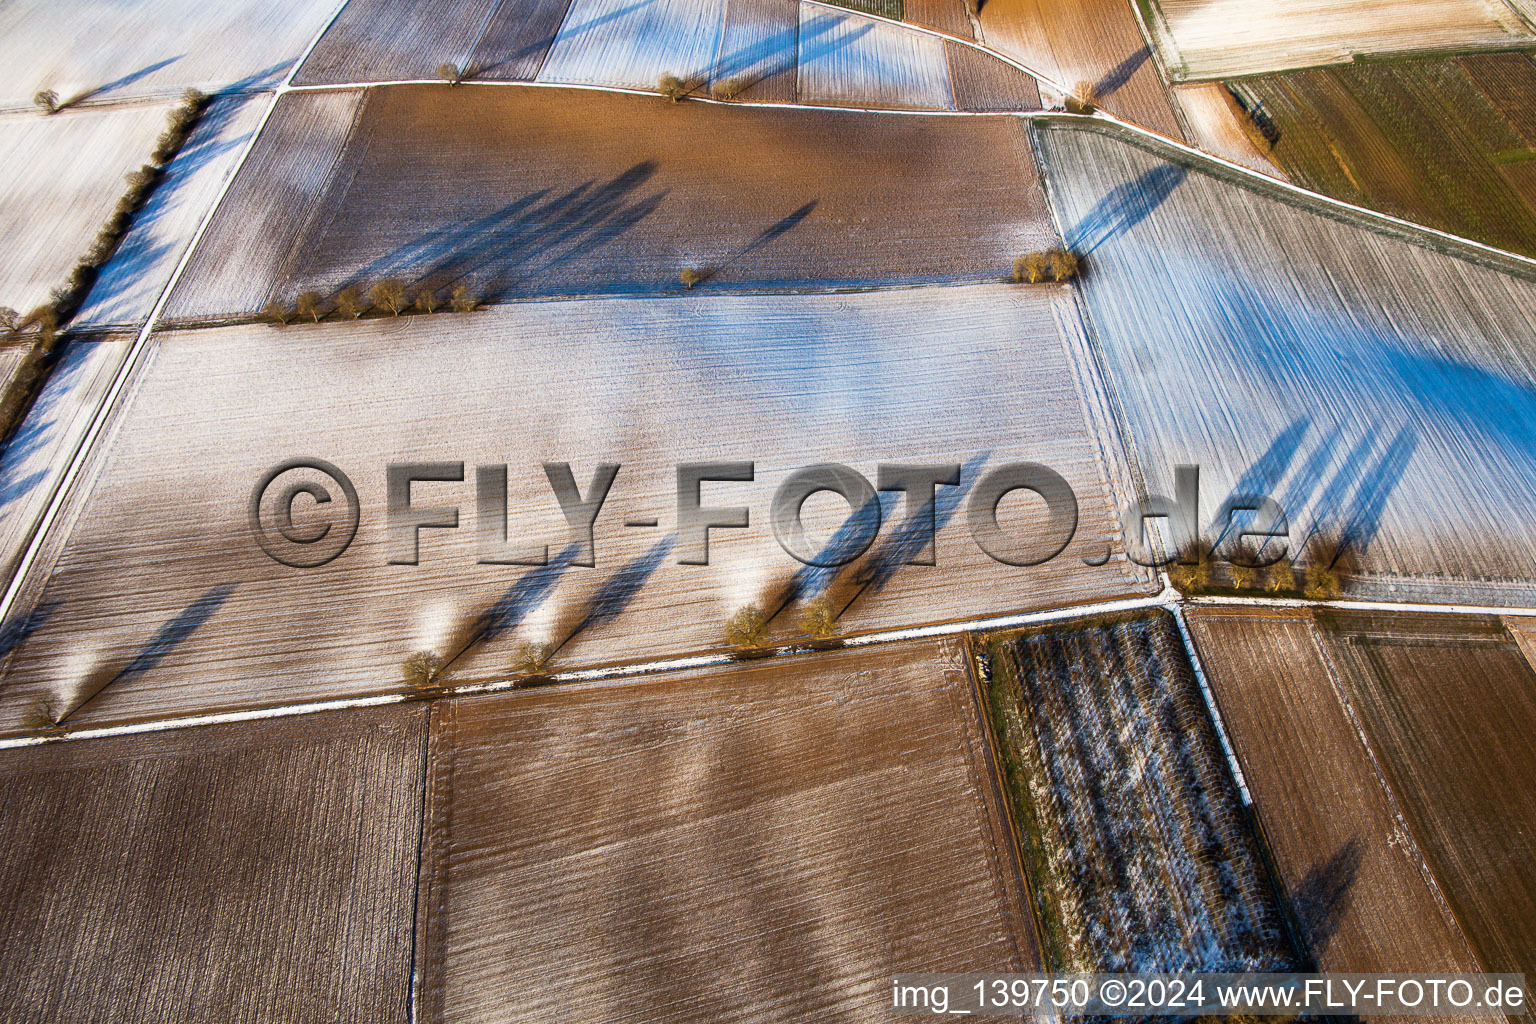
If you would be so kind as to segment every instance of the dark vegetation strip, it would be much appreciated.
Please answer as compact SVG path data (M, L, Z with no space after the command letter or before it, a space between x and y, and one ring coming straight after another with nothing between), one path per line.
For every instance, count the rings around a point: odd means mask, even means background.
M1142 134L1110 121L1047 112L1030 115L1031 124L1041 129L1081 131L1103 135L1152 154L1172 164L1193 169L1211 177L1315 215L1366 230L1524 280L1536 281L1536 266L1499 252L1492 252L1470 243L1462 236L1448 238L1387 221L1370 213L1344 208L1295 191L1279 181L1230 167L1215 158L1183 148L1169 141Z
M1232 82L1230 88L1260 136L1255 140L1295 183L1327 195L1527 255L1536 255L1536 142L1530 135L1536 108L1536 61L1523 52L1473 57L1358 62Z
M25 418L42 389L63 348L64 331L88 295L102 267L112 258L136 215L163 180L168 166L184 145L209 104L211 98L195 90L187 90L181 104L171 110L150 161L126 176L127 188L110 217L63 285L53 290L50 301L23 315L9 309L0 309L0 325L8 338L30 346L0 396L0 445L8 441Z
M1299 965L1291 927L1173 622L1166 612L1109 617L993 635L983 642L983 688L1048 969L1075 971L1285 971Z

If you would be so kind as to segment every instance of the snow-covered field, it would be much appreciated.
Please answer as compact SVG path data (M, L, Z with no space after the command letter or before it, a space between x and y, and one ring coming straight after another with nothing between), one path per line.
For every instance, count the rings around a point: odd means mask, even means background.
M9 661L0 708L9 731L40 698L73 707L100 690L70 721L98 723L398 690L401 662L417 649L462 656L452 668L458 680L506 679L519 641L557 646L556 668L630 662L725 648L727 619L747 604L782 613L769 624L771 638L799 637L802 605L819 596L843 610L837 630L855 633L1064 605L1149 591L1151 577L1120 559L1089 565L1120 546L1117 514L1129 487L1087 373L1072 294L1063 288L998 286L842 295L590 300L513 304L484 311L279 328L257 325L162 334L69 508L32 577L26 604L42 617ZM922 545L895 492L884 494L881 536L844 572L806 570L777 545L767 517L774 490L791 470L821 462L848 463L873 480L878 462L960 463L961 488L939 491L937 566L907 565ZM353 477L361 500L361 530L348 553L318 570L289 569L264 556L249 532L247 500L264 470L295 455L325 458ZM962 498L983 472L1013 461L1043 462L1076 489L1079 517L1074 541L1052 562L1023 569L991 561L971 538ZM462 529L423 532L420 565L390 565L383 490L388 462L465 461L465 482L416 484L414 502L461 506ZM748 507L751 529L711 531L709 566L679 565L677 463L754 460L755 481L705 484L703 504ZM572 566L564 521L540 466L543 461L569 462L583 491L600 461L622 465L598 528L596 567ZM507 463L511 540L549 546L550 566L477 565L475 465ZM811 548L830 546L848 504L828 494L809 503ZM1015 494L1000 511L1009 529L1037 539L1045 526L1044 503ZM632 517L656 517L655 528L624 527Z

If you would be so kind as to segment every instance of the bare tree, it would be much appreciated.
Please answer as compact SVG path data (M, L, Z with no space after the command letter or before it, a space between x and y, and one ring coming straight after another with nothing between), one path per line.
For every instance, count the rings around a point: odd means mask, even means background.
M726 623L725 632L726 641L732 646L746 648L759 648L766 638L767 628L767 619L755 605L749 605L736 611Z
M1064 249L1053 249L1047 254L1052 277L1055 281L1060 282L1076 277L1080 269L1080 259L1074 252Z
M323 299L319 293L312 291L305 291L297 296L296 303L296 310L299 315L310 318L317 324L321 316Z
M377 306L388 308L396 317L406 305L406 292L403 283L397 279L386 279L376 284L371 293L372 302Z
M262 311L264 316L277 325L287 325L290 315L287 305L276 298L266 303Z
M752 84L749 79L742 77L732 77L716 82L712 88L712 93L715 98L723 100L734 100Z
M1080 81L1074 86L1071 94L1066 98L1065 108L1069 113L1090 114L1096 110L1099 99L1099 90L1094 83L1087 81Z
M711 274L710 268L698 267L689 267L682 270L679 276L680 281L686 289L691 289L696 285L706 280Z
M1013 272L1013 282L1018 283L1038 283L1043 279L1045 271L1045 255L1037 252L1023 255L1015 260Z
M464 73L457 64L445 62L437 68L437 77L451 85L459 85L463 81Z
M544 674L548 667L552 653L548 645L520 642L515 649L513 661L513 668L516 673L523 676L535 676Z
M36 92L33 98L33 103L47 114L51 115L59 112L60 106L58 94L49 88Z
M658 91L666 98L674 103L678 102L686 96L689 90L689 84L675 74L667 73L659 77L657 85Z
M433 686L441 676L443 669L443 662L441 657L430 651L418 651L406 658L402 665L402 676L408 687L415 689L423 689Z
M366 309L358 290L354 287L348 285L336 294L335 301L337 312L344 316L351 318L359 318Z
M479 305L479 299L473 295L468 287L461 284L453 288L450 301L451 308L456 312L473 312Z
M837 614L830 599L824 595L811 600L804 608L799 620L800 628L809 635L818 639L826 639L832 636L836 630Z
M436 311L439 302L436 290L430 287L423 286L416 294L413 304L414 308L424 313L430 314Z
M0 307L0 328L7 332L13 332L17 330L20 325L21 320L20 315L17 311L9 307Z

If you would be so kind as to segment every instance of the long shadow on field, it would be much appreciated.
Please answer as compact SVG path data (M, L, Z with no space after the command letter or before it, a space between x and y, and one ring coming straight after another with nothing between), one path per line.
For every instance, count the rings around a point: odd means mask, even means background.
M470 628L469 637L452 657L445 663L444 668L452 664L478 644L495 640L507 631L514 629L545 601L581 549L581 543L571 543L545 565L535 567L522 574L495 603L488 608Z
M832 54L856 41L874 29L874 23L868 22L839 37L829 38L830 34L847 23L843 16L821 13L804 22L771 33L720 57L713 68L713 77L716 81L739 80L743 90L774 76Z
M879 529L882 518L888 518L885 502L893 507L904 498L897 492L877 492L876 497L851 513L817 553L817 562L842 564L802 565L784 586L778 597L769 604L767 619L771 621L794 602L828 596L840 618L864 593L879 593L904 566L912 563L933 542L958 510L991 454L990 450L972 457L962 466L958 486L936 486L934 497L912 509L895 529L875 545L872 553L861 561L858 557L865 534L871 529ZM838 598L832 599L832 591L839 591Z
M116 674L97 684L86 686L83 697L56 720L60 724L115 683L131 679L150 671L198 630L218 611L235 589L235 584L220 584L211 588L184 608L176 617L165 623L130 662Z
M60 429L56 407L63 396L71 391L93 346L102 342L73 340L66 343L46 383L21 424L0 452L0 509L27 495L48 476L48 466L23 473L25 460L54 440L55 429Z
M1319 958L1338 931L1349 906L1352 888L1362 862L1363 848L1358 839L1351 839L1336 850L1326 861L1314 867L1291 894L1292 905L1313 959Z
M536 282L564 263L586 256L621 237L658 208L666 195L665 189L641 195L642 188L655 174L657 165L644 160L604 183L589 181L556 196L547 189L535 192L477 219L437 228L364 266L354 277L354 283L362 289L381 279L394 277L441 291L460 283L476 281L489 292L483 298L492 299L524 282Z
M1187 175L1187 169L1182 165L1162 163L1145 172L1133 181L1119 185L1102 198L1078 223L1066 232L1069 248L1081 254L1090 254L1101 245L1136 226L1166 200Z
M1268 449L1242 475L1217 509L1211 526L1218 532L1211 543L1213 549L1219 548L1235 528L1243 524L1232 515L1236 509L1245 507L1256 496L1267 496L1273 498L1275 489L1293 461L1311 424L1309 416L1299 416L1272 441Z
M1134 75L1151 57L1151 47L1144 46L1108 71L1094 86L1096 96L1101 99L1107 98L1130 81Z
M0 625L0 660L4 659L10 652L24 643L35 632L42 627L63 602L53 601L38 606L23 616L12 619Z
M84 91L68 98L60 107L76 105L105 94L131 85L180 60L186 54L182 54L146 66L123 76L116 80Z
M471 75L492 77L496 72L504 67L544 53L553 45L557 38L564 40L575 40L613 21L618 20L652 5L656 0L639 0L629 6L600 15L578 24L567 26L561 21L556 21L553 28L546 34L491 64L477 65L468 69ZM502 0L502 4L523 2L525 0Z
M644 554L634 559L614 572L599 588L588 603L575 627L548 653L551 658L585 630L602 626L616 619L630 604L674 546L675 534L670 533L657 542Z
M864 595L879 593L904 566L912 564L932 539L936 548L938 535L956 513L978 479L992 452L988 451L974 456L962 466L958 485L936 487L934 498L911 510L899 526L876 547L870 557L851 568L844 583L853 590L851 596L841 604L840 617Z
M1306 533L1261 542L1257 554L1266 561L1286 552L1296 559L1315 541L1322 541L1327 549L1312 555L1335 566L1347 551L1363 552L1377 534L1387 500L1401 479L1419 443L1416 428L1405 424L1383 447L1381 430L1374 426L1346 453L1330 477L1326 471L1339 452L1341 433L1336 427L1304 458L1282 493L1276 491L1303 444L1311 420L1301 416L1279 435L1266 451L1243 475L1220 506L1211 524L1210 548L1217 552L1245 523L1234 510L1253 507L1248 502L1255 496L1271 497L1291 522L1301 519L1300 512L1308 510ZM1287 546L1284 552L1275 551L1279 544Z
M181 150L166 169L164 177L154 189L143 206L135 212L128 232L108 262L102 267L86 301L86 309L102 302L108 319L121 319L111 307L114 300L141 287L144 279L184 241L172 229L161 231L162 223L176 211L186 190L197 172L214 160L243 146L249 134L226 137L226 132L246 102L258 102L248 97L227 97L213 100Z

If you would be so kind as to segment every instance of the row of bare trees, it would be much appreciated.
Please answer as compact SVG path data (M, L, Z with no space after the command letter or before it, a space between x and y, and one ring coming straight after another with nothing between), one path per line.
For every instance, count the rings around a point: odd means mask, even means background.
M10 308L0 308L0 328L9 339L23 338L32 346L0 396L0 439L8 438L25 416L53 365L61 327L72 319L84 301L100 271L117 250L134 217L164 177L166 166L174 159L207 109L210 97L189 88L178 105L168 113L166 126L156 141L150 162L124 176L127 187L86 252L80 257L64 284L52 290L49 301L24 315ZM51 90L39 93L39 104L51 113L63 108Z
M1033 284L1048 280L1062 283L1079 275L1082 269L1080 256L1070 250L1058 247L1021 255L1015 260L1012 282Z
M316 323L333 314L344 319L356 319L371 311L397 316L407 312L429 314L444 310L456 312L471 312L479 307L481 300L467 285L460 284L452 288L445 304L438 288L424 285L412 291L399 279L390 278L378 282L364 293L359 287L347 286L328 297L312 290L301 292L292 303L274 299L263 308L263 315L271 322L282 325L298 320L309 320Z

